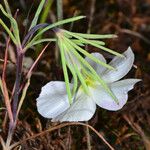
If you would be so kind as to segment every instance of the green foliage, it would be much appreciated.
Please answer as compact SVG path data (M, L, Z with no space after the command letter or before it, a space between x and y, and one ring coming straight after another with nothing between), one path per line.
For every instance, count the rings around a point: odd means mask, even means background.
M13 31L13 35L5 23L1 20L0 21L1 24L5 29L12 39L14 43L15 44L20 45L20 41L19 30L16 20L9 14L5 11L2 5L0 3L0 9L5 16L10 20L12 29Z

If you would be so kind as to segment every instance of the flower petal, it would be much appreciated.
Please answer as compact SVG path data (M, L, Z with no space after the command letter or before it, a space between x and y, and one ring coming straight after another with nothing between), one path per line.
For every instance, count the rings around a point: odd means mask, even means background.
M122 80L111 84L110 87L111 90L117 98L119 102L119 104L117 104L114 100L101 86L102 85L98 85L95 89L91 88L91 92L93 96L93 98L96 103L96 104L105 109L113 111L116 111L120 109L124 106L127 101L128 97L128 90L129 92L132 88L133 89L134 84L135 84L141 80L137 79L125 79L127 80Z
M51 118L55 117L64 111L70 106L66 90L66 87L65 82L57 81L52 81L48 83L43 87L42 86L42 90L38 98L37 99L37 108L39 113L43 116L47 118ZM71 86L72 88L72 85Z
M108 69L101 74L102 79L106 81L108 83L110 83L118 80L125 76L130 70L132 68L134 60L134 54L131 48L130 47L122 54L126 57L122 58L117 56L115 57L114 58L109 64L110 65L116 69L117 70L108 70Z
M106 67L101 66L103 65L98 64L92 60L88 57L86 57L85 60L94 68L97 73L97 74L101 74L102 71L103 73L106 69ZM91 55L92 55L99 60L105 63L106 63L106 61L104 57L102 57L104 56L99 53L91 53Z
M64 112L58 116L52 119L53 122L58 121L62 122L65 121L87 121L92 118L92 117L94 114L96 109L96 105L94 101L92 100L90 96L86 95L82 90L79 90L77 94L75 102L71 105L69 109L68 109Z

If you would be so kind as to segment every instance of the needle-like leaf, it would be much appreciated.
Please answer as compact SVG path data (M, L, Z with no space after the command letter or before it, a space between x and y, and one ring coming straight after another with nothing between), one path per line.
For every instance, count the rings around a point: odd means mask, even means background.
M112 38L116 38L117 36L118 35L110 34L106 34L102 35L96 34L88 34L78 33L74 33L74 34L83 38L90 39L103 39Z
M67 70L66 63L64 48L62 41L59 39L58 40L58 45L60 49L61 59L63 70L65 81L66 85L66 89L68 96L69 102L71 105L72 101L72 96L71 92L69 79Z
M12 16L10 8L7 0L4 0L5 7L7 11L7 13L11 16Z
M46 0L41 0L41 1L36 12L31 24L30 28L28 29L30 30L35 26L37 25L37 22L39 18L39 16L43 8L45 1Z
M112 92L108 86L107 85L96 72L85 59L82 58L73 47L75 46L73 45L72 44L67 41L69 40L66 40L68 44L68 47L70 44L70 49L79 60L91 71L93 77L97 79L97 81L99 81L102 86L106 91L106 92L110 94L110 95L114 100L117 104L118 103L118 99L116 97Z
M84 90L87 94L89 93L88 88L86 84L85 80L81 72L81 69L80 71L78 67L80 67L76 65L78 64L74 64L74 68L82 85ZM74 51L76 51L73 46L71 46L64 38L64 41L63 41L67 48L70 50L74 53L76 57L78 58L76 54L76 52L75 54ZM73 61L73 59L72 56L69 52L69 55Z
M41 43L48 42L54 42L58 41L54 38L44 38L46 39L41 39L27 45L24 49L25 50L26 50L31 47Z
M76 38L86 43L101 49L115 55L121 57L125 57L123 55L112 50L102 46L98 44L91 41L87 40L83 38L78 35L68 31L64 30L64 32L70 35L71 35Z
M9 29L4 22L0 19L0 23L6 31L14 43L15 45L17 43L15 38L11 31Z
M73 45L75 49L76 49L86 56L88 57L95 62L109 69L115 69L113 67L99 60L92 55L90 54L86 51L77 45L75 44L70 40L64 37L67 41L69 43Z
M85 18L85 16L76 16L78 17L74 17L67 19L62 20L52 24L48 26L43 29L33 38L31 42L35 41L38 37L48 30L49 30L58 26L72 22Z
M9 18L10 22L11 22L11 26L13 30L14 34L14 36L18 45L20 45L20 39L19 30L16 20L4 10L3 6L0 4L0 8L3 14L8 18Z

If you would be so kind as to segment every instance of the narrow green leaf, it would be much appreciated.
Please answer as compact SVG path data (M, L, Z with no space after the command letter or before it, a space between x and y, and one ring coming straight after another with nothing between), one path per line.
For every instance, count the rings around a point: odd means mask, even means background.
M77 55L76 56L83 64L84 65L90 70L93 75L91 75L95 78L97 78L97 82L98 80L107 93L109 93L109 95L113 98L116 103L118 103L118 99L116 97L112 92L108 86L105 82L105 80L104 82L101 78L91 66L88 62L79 55L75 49L75 48L72 47L74 46L69 44L72 44L70 43L67 44L70 45L70 50L75 54L73 55Z
M118 35L110 34L106 34L102 35L96 34L90 34L76 33L72 33L83 38L90 39L101 39L112 38L116 38L117 36Z
M86 84L85 80L78 67L76 63L74 63L74 68L82 85L85 92L86 93L88 94L89 92L89 90ZM73 46L71 46L64 38L64 41L63 41L66 46L69 50L73 50L72 51L77 58L79 58L76 56L78 56L76 52L75 54L76 51ZM69 52L69 55L73 61L73 59L72 56Z
M85 44L82 44L84 43L77 39L72 39L73 43L74 43L80 46L85 46Z
M65 81L66 85L66 89L68 96L69 102L71 105L72 101L72 97L71 92L69 79L66 65L66 61L65 56L64 47L62 41L58 39L58 45L60 49L61 59L63 70Z
M91 41L85 39L75 34L68 31L64 30L64 32L70 35L71 35L76 38L84 42L93 46L101 49L115 55L121 57L125 57L123 55L108 48L102 46L96 43L94 43Z
M85 43L85 41L82 41L77 39L71 39L74 43L80 46L84 46L88 43ZM105 45L105 42L101 41L93 40L88 40L91 42L101 45ZM68 38L66 35L64 36Z
M40 23L45 23L46 20L50 11L52 4L54 0L47 0L45 4L44 3L45 6L41 15L40 19Z
M35 41L38 37L39 36L48 30L61 25L69 23L75 21L85 18L85 16L76 16L78 17L74 17L67 19L62 20L52 24L46 27L39 32L32 40Z
M105 42L96 40L88 40L89 42L94 43L100 45L105 45Z
M33 19L30 27L29 30L34 27L37 23L39 16L43 8L45 1L46 0L41 0L40 4L39 5L37 10Z
M0 8L3 14L8 18L9 18L10 22L11 22L11 26L13 30L14 34L14 36L16 39L16 44L20 45L20 39L19 30L16 20L4 10L3 6L0 4Z
M78 68L79 67L75 64L74 63L74 67L80 81L82 85L85 92L85 93L89 94L89 90L84 78L82 74Z
M11 16L12 16L10 8L8 3L7 0L4 0L5 7L7 11L7 13Z
M119 57L124 57L124 55L120 54L121 53L115 52L115 51L103 46L99 45L98 45L95 43L90 44L105 51L115 55Z
M72 62L70 63L69 61L66 61L67 66L68 67L73 77L73 90L72 90L72 94L74 97L75 94L77 89L77 86L78 86L78 79L77 78L76 72L75 73L74 66L72 64L74 64L74 62ZM71 58L70 58L70 61L71 61ZM69 53L68 55L70 55ZM71 64L71 63L73 63Z
M44 7L41 13L40 20L39 22L41 23L45 23L48 17L51 10L51 7L54 1L55 0L46 0L45 5L44 3ZM42 47L42 43L41 45L37 45L36 50L37 48L36 52L36 55L38 55ZM42 35L41 34L38 38L38 39L42 39ZM39 29L38 33L40 31Z
M17 43L15 37L14 36L4 22L0 19L0 23L6 31L10 37L11 39L14 43L15 45Z
M117 104L119 104L119 100L118 99L111 90L105 82L100 76L101 75L98 76L97 74L96 76L97 72L96 74L92 71L93 74L91 74L95 79L95 76L100 83L104 89L112 98ZM91 67L90 69L92 69Z
M46 39L41 39L36 41L32 43L27 44L25 48L23 49L26 50L31 47L41 43L48 42L54 42L58 41L54 38L44 38Z
M64 37L67 41L69 43L76 49L83 54L88 57L95 62L109 69L115 69L113 67L99 60L89 53L77 45L75 44L70 40Z
M76 64L76 62L73 58L72 60L73 55L69 53L71 52L69 51L67 46L66 46L64 42L63 43L64 48L65 52L65 55L67 67L68 67L73 77L73 86L72 95L74 96L76 92L78 84L78 81L76 73L74 68L74 64Z

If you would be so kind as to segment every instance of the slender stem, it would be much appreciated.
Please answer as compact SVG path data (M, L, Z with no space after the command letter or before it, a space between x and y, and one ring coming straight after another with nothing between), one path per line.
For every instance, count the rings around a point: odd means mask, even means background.
M89 150L93 149L91 147L91 141L90 134L88 126L87 126L86 125L85 130L87 141L87 149ZM88 121L85 123L88 125Z
M7 110L11 125L12 123L13 125L13 120L14 122L11 108L11 104L10 104L8 92L6 82L6 78L5 80L6 76L6 70L8 55L8 51L10 40L10 38L8 38L5 52L4 65L3 66L2 81L3 95L4 95L5 103Z
M30 84L30 78L29 76L27 83L26 83L24 88L23 89L22 95L18 105L16 117L16 121L17 120L21 107L26 96L28 88Z
M6 143L6 145L8 148L11 142L12 138L16 125L19 111L18 108L19 94L21 90L20 89L20 85L22 70L23 57L24 55L22 48L17 48L17 56L16 71L16 79L14 87L13 103L13 118L14 120L13 125L9 126L9 131ZM26 77L26 78L30 78L32 71L35 66L41 57L45 50L49 44L47 44L38 57L30 69ZM27 90L28 86L28 84L26 88L25 90ZM20 108L22 104L20 104L19 108L20 110ZM18 113L17 111L18 109Z
M11 142L13 133L14 132L15 124L15 122L13 125L9 125L9 129L7 138L6 142L6 146L7 148L10 147Z
M16 78L14 91L13 102L13 107L12 105L13 111L12 117L13 119L13 123L10 123L9 126L9 130L7 139L6 143L6 147L10 147L9 146L11 142L12 138L16 125L16 121L17 109L19 97L19 91L21 78L22 68L23 56L24 54L22 53L22 49L21 47L17 47L17 55L16 70Z
M8 137L7 135L6 145L5 145L2 143L4 146L2 147L7 150L11 149L10 148L10 145L14 129L16 124L14 120L13 115L11 104L11 100L10 100L7 87L6 82L6 69L8 57L8 50L10 42L10 37L8 37L6 46L5 54L4 63L2 77L2 83L3 83L2 85L3 93L5 101L5 103L7 110L4 120L3 125L2 124L3 128L5 128L7 120L7 114L8 112L8 116L10 120L9 124ZM14 17L16 18L18 10L17 10ZM9 30L12 31L12 28ZM2 139L1 141L3 142Z
M19 94L20 85L22 70L22 66L24 53L22 53L22 48L21 47L17 47L17 55L16 70L16 77L15 86L13 100L13 116L14 120L16 120L17 106L18 106Z
M49 42L42 50L35 61L32 65L25 77L23 83L20 88L19 91L21 91L24 87L26 83L26 79L27 80L31 77L32 73L33 70L41 58L43 54L49 45L51 43Z
M31 67L27 74L26 79L28 79L31 75L33 70L42 56L45 51L49 45L51 43L48 43L42 50L41 52Z
M23 103L24 99L26 95L27 90L30 84L30 78L32 74L32 72L38 62L42 56L46 49L50 43L48 43L43 49L33 64L29 70L25 78L25 80L28 80L26 84L25 85L25 86L22 85L19 90L21 91L23 88L23 93L21 98L17 109L16 120L17 120L19 112Z

